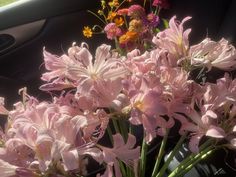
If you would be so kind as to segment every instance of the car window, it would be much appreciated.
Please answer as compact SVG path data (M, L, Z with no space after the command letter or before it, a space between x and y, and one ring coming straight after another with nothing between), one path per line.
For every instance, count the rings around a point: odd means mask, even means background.
M16 1L18 0L0 0L0 7L7 5Z

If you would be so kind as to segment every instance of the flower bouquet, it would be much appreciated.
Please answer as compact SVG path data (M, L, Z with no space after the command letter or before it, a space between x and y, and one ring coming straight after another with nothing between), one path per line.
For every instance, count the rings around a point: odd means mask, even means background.
M2 177L79 177L83 176L120 177L143 177L147 176L161 177L165 175L170 177L183 176L200 161L207 158L219 149L235 151L236 145L236 80L231 77L231 71L236 69L236 50L227 40L213 41L208 38L195 45L190 45L188 39L191 29L184 29L184 25L191 17L186 17L179 23L174 15L169 21L159 18L159 11L168 7L167 1L161 0L148 1L144 0L143 5L134 4L129 0L113 0L108 2L101 0L101 9L96 13L91 11L104 25L96 25L92 28L86 26L83 32L86 37L91 37L96 33L105 33L110 40L114 40L116 48L103 44L98 47L94 56L89 52L89 47L85 42L78 46L74 43L67 53L59 57L43 50L46 71L41 77L46 83L39 88L50 93L55 93L51 101L42 101L28 94L26 88L19 90L22 100L14 104L14 108L10 110L4 107L4 97L0 101L0 113L6 116L7 122L1 133L0 162L0 172ZM171 172L167 173L169 166L177 153L184 143L188 145L190 153ZM169 149L168 142L174 131L178 135L173 147ZM209 76L214 69L223 72L222 76L210 80ZM154 161L148 161L147 157L150 153L154 154ZM92 163L97 165L98 169L89 170ZM151 7L150 13L146 14L147 7Z

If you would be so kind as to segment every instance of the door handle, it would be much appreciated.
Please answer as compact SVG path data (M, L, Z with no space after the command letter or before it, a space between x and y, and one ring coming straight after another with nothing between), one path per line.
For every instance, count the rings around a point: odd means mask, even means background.
M0 55L7 52L7 51L11 49L16 48L25 42L30 40L40 33L40 31L45 23L46 20L44 19L33 22L16 26L7 29L1 30L0 31Z
M8 34L0 34L0 51L2 51L12 46L15 42L15 38L12 36Z

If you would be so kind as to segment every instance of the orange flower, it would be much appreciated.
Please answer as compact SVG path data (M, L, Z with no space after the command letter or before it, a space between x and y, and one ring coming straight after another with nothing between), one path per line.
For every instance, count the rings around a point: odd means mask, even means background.
M138 33L136 32L130 31L129 30L126 34L131 41L133 41L137 39L138 37Z
M117 15L117 13L115 12L110 11L108 14L107 20L108 20L112 21Z
M124 21L122 17L118 17L114 19L114 23L118 26L122 26L124 23Z
M136 32L131 31L127 31L126 33L119 38L119 43L122 44L127 44L129 42L135 41L138 37L138 33Z
M93 33L91 28L87 26L85 28L84 26L83 35L88 38L92 37Z
M134 19L130 21L129 26L129 31L138 32L142 32L144 27L143 24L142 20L138 20Z

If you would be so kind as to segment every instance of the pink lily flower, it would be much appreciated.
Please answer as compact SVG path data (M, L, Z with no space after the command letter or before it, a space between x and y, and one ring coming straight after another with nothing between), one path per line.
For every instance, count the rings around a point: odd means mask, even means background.
M189 48L189 42L188 37L191 31L191 29L188 29L184 31L183 26L184 23L190 19L191 19L191 17L187 17L183 19L181 23L179 25L176 21L176 16L175 16L171 18L169 22L169 28L168 28L163 31L158 33L153 39L153 43L157 45L157 48L163 49L168 51L168 57L172 64L172 66L177 66L177 61L183 57L187 56Z
M95 103L95 106L101 106L99 107L109 106L113 100L117 97L121 90L121 80L127 76L128 72L125 66L120 59L112 56L110 52L110 46L104 44L97 48L94 63L92 60L92 56L86 48L84 48L78 53L78 57L84 62L79 65L70 66L68 69L68 74L69 72L71 78L77 80L77 93L76 95L79 100L82 97L84 97L87 99L94 98L94 96L99 96L98 99L96 98L97 103ZM94 102L95 100L91 101Z
M208 83L202 88L206 91L200 98L196 97L194 101L200 110L200 112L198 112L192 108L188 116L193 122L186 122L182 125L182 129L192 132L192 136L190 140L190 149L194 152L198 152L198 146L199 142L203 136L206 136L220 139L225 138L234 141L234 138L230 135L232 130L235 125L235 121L233 121L232 117L228 119L224 116L226 111L231 110L231 106L236 103L236 98L235 89L236 84L235 80L231 81L226 73L224 78L219 79L216 84ZM225 129L225 124L227 125Z
M0 97L0 114L7 115L8 114L8 110L4 107L4 98L2 97Z
M145 131L147 136L146 137L147 142L149 142L154 138L155 138L157 134L156 129L158 126L163 127L168 127L168 123L159 115L164 115L167 113L167 109L161 97L162 91L154 88L153 89L148 87L147 82L147 81L143 79L142 84L139 90L130 98L132 110L131 108L131 116L130 121L131 123L136 125L143 124L144 128Z
M1 177L39 177L39 175L38 175L32 171L31 170L22 168L11 164L7 162L0 159L0 165Z
M208 110L206 113L201 116L195 111L194 111L189 115L190 119L194 122L194 124L190 123L188 123L182 126L182 128L188 131L193 132L194 132L190 138L189 147L191 151L196 153L200 150L198 149L199 143L200 141L203 136L213 137L214 138L221 139L226 137L226 133L225 132L220 126L216 124L217 116L212 110Z
M56 78L58 78L63 79L68 78L67 69L68 66L77 64L76 60L73 60L66 55L62 55L61 57L58 57L49 53L44 49L44 57L45 65L46 69L50 71L51 72L47 72L42 75L41 79L46 81L48 82Z
M191 63L192 65L201 66L208 68L208 72L213 67L215 67L226 71L230 71L235 69L236 67L236 49L231 45L229 45L227 40L223 39L217 42L213 41L208 38L206 38L200 43L196 45L191 47L190 50Z
M84 115L79 111L76 112L72 106L77 106L76 103L71 101L71 96L69 93L66 97L54 98L54 103L38 102L35 98L27 96L27 98L24 103L18 103L15 110L9 112L9 116L10 122L9 127L6 131L6 135L2 135L6 147L0 149L0 157L7 162L22 168L28 168L33 167L42 172L46 172L53 161L59 163L65 171L69 171L77 169L84 169L81 174L86 172L86 159L82 158L87 154L93 157L100 162L102 157L102 155L98 149L93 147L96 142L103 136L109 120L105 112L101 110L98 110L94 113L87 113Z
M138 147L134 148L135 144L136 144L136 140L134 136L130 134L128 135L128 139L126 143L124 142L123 137L119 134L115 134L114 136L113 134L114 146L113 148L108 148L101 146L99 147L102 149L103 155L103 161L107 163L107 167L105 173L100 177L110 177L114 176L118 177L122 177L117 159L121 160L122 161L126 164L132 167L134 162L134 161L138 159L140 154L140 147ZM113 173L112 167L114 167L114 171Z

